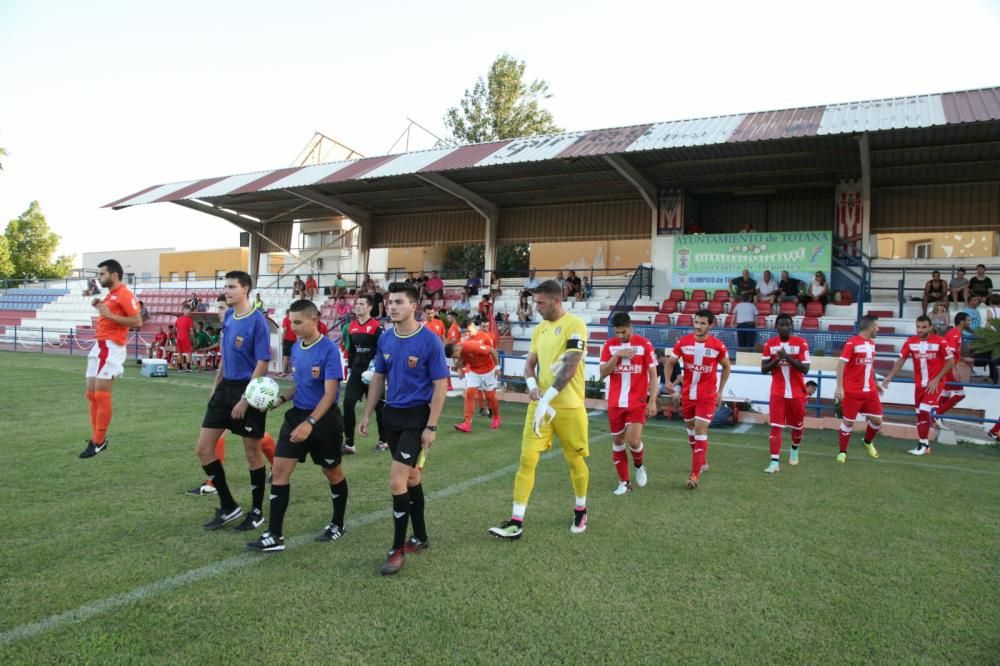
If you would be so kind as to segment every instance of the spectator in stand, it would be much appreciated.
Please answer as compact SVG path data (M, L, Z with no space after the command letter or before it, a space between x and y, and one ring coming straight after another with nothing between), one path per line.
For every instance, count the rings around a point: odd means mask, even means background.
M523 287L521 294L523 296L527 295L529 299L533 296L534 289L540 285L541 281L537 278L535 269L530 269L528 273L528 277Z
M512 335L510 320L509 314L501 313L497 315L498 319L499 336L508 337Z
M587 276L582 277L582 283L580 292L577 297L579 301L585 301L589 300L592 296L593 290L591 285Z
M937 334L943 336L949 328L950 321L948 307L947 303L935 302L930 316L933 330Z
M379 320L385 317L385 304L382 290L373 283L372 290L369 294L369 300L371 304L371 317Z
M778 295L779 287L777 281L773 280L772 274L769 270L765 270L762 276L762 280L757 284L756 297L756 302L774 303Z
M779 289L779 297L781 301L799 301L800 293L802 285L801 281L797 278L790 277L788 271L782 271L778 287Z
M144 304L142 300L138 301L140 316L144 325L149 318L150 314L148 308Z
M991 296L993 287L991 279L986 276L986 266L980 263L976 268L976 275L972 277L969 281L965 291L966 303L972 295L978 296L982 302Z
M425 289L425 297L431 299L444 298L444 282L439 276L437 271L432 271L431 277L427 281Z
M965 303L965 292L970 280L965 278L966 272L964 268L958 268L955 276L949 281L949 289L951 298L951 302L956 303L961 302Z
M319 293L319 286L317 281L312 274L308 274L305 283L305 297L310 300L313 300Z
M420 271L420 272L415 281L415 284L418 290L419 299L422 300L426 297L426 287L428 279L424 271Z
M502 293L502 287L501 280L497 272L495 271L491 274L490 285L490 295L494 300L500 297Z
M149 358L164 358L164 349L167 343L168 339L167 333L161 325L152 342L148 345L147 356Z
M738 233L744 234L755 233L756 232L751 222L746 221L740 229Z
M334 328L340 328L348 319L351 313L352 308L350 304L348 304L344 296L340 296L335 306L335 319Z
M756 295L756 290L757 286L755 281L751 277L749 270L744 269L740 277L734 278L731 282L733 294L741 300L745 295L752 300Z
M257 291L253 305L255 309L260 310L266 314L264 306L264 302L262 301L261 294Z
M755 330L756 326L757 309L751 301L751 296L744 294L733 310L737 329L742 329L737 332L739 347L746 349L753 349L756 335Z
M464 314L467 317L472 308L467 288L463 288L461 299L453 305L453 311Z
M348 291L348 287L346 281L340 273L337 273L332 292L332 297L336 299L347 295Z
M694 217L689 219L685 226L684 233L687 234L699 234L703 233L702 229Z
M101 292L96 278L91 278L88 283L88 288L83 291L81 295L88 296L98 296Z
M978 309L980 302L980 297L973 295L968 296L967 306L960 311L968 316L968 324L965 331L969 333L971 338L971 332L976 330L982 327L982 319Z
M813 279L810 283L807 294L803 296L802 300L803 304L812 301L819 301L823 306L825 311L829 295L829 286L826 281L825 274L821 271L817 271Z
M559 270L555 279L559 285L561 290L565 291L565 285L566 281L565 276L562 270Z
M358 294L372 294L376 290L376 286L374 281L369 274L365 273L361 284L358 289Z
M297 300L300 299L305 298L305 284L298 275L296 277L292 285L293 292L292 297Z
M520 296L519 302L516 315L519 322L529 322L533 320L533 311L531 299L525 292L522 292Z
M577 297L582 287L582 280L576 275L575 270L569 270L569 274L566 278L564 286L564 299L567 299L571 297Z
M987 326L992 319L1000 319L1000 294L995 294L990 295L986 302L988 303L986 310L986 318Z
M940 272L936 270L932 272L932 278L926 283L923 291L922 306L922 312L926 314L929 303L947 302L948 289L945 283L940 276Z
M474 271L470 271L468 274L468 278L466 282L465 288L468 295L471 296L478 295L479 291L482 286L482 281L478 274Z
M481 298L478 305L477 310L484 321L488 321L493 315L494 305L489 294L484 294Z
M195 293L192 293L189 299L185 300L182 304L188 306L192 312L197 312L200 304L200 300Z
M291 350L297 339L295 332L292 328L288 309L286 309L281 325L282 329L282 370L279 376L288 376L290 372L289 362Z

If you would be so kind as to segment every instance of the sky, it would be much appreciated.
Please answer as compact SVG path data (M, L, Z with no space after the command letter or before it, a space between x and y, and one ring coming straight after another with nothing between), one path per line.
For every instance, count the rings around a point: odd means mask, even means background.
M0 223L13 219L37 199L52 229L61 236L60 254L166 247L182 250L237 246L239 230L222 220L169 204L150 204L113 212L100 206L151 185L288 166L317 130L368 156L386 154L411 118L444 136L443 115L502 52L527 62L527 77L546 79L554 96L546 104L562 128L577 130L1000 85L996 46L1000 28L1000 0L787 2L630 1L382 2L175 0L169 3L0 0L0 145L8 150L0 176ZM415 136L410 149L430 147L431 138Z

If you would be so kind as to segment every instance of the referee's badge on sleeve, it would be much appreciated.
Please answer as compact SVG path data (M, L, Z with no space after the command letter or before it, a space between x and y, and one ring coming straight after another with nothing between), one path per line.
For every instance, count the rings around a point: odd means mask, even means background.
M408 357L408 367L411 368L416 368L419 359L415 356L411 355L409 356Z

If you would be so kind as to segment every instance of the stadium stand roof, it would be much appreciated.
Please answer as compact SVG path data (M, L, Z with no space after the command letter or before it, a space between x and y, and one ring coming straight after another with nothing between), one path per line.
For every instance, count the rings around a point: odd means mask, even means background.
M468 214L487 220L487 248L495 239L499 211L551 205L640 202L657 211L657 191L677 188L696 197L726 198L765 197L804 198L830 196L837 181L860 179L864 168L873 188L996 182L1000 167L1000 86L981 89L805 107L530 137L154 185L105 205L116 210L146 203L171 202L225 219L282 247L290 241L291 222L345 216L360 224L366 237L385 220L396 229L425 224L427 218L412 218L412 214L445 213L463 216L455 224L468 225ZM391 234L376 241L387 247L403 242Z

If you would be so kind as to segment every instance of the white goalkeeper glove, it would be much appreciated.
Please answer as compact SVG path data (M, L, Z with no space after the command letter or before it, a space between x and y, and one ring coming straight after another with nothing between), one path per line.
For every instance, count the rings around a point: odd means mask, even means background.
M554 399L558 392L554 387L550 387L541 398L537 405L533 420L533 429L536 437L541 437L540 430L541 426L547 421L551 422L551 420L555 417L556 413L555 409L550 406L550 402Z
M369 365L366 371L361 374L361 380L365 385L369 385L371 382L375 373L374 360L372 360Z

